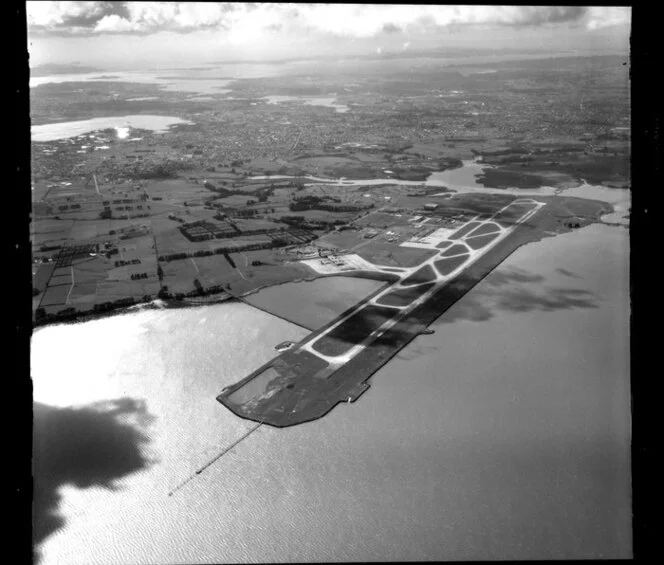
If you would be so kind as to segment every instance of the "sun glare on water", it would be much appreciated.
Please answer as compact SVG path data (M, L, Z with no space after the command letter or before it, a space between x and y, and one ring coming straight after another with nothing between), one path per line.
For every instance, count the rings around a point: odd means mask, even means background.
M55 406L74 406L123 396L124 392L112 376L123 369L123 360L130 356L137 346L137 341L145 331L136 316L119 316L114 318L69 325L58 325L42 328L33 334L31 344L31 376L33 383L33 400Z

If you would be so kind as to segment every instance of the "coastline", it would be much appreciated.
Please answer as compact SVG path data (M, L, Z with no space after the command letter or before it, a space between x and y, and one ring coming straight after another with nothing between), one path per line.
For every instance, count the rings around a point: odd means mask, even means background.
M314 423L281 430L264 425L235 455L222 458L174 497L166 492L247 431L250 424L214 402L214 394L278 354L275 344L301 340L301 330L264 314L230 304L210 311L181 309L158 316L139 315L122 322L52 328L36 338L34 350L37 401L66 408L127 396L145 400L147 413L153 417L146 452L154 455L155 463L118 480L119 489L65 487L61 490L63 529L40 544L44 563L90 563L109 558L109 549L122 539L111 559L126 562L163 562L172 554L187 562L275 562L286 547L298 560L310 562L346 559L492 560L498 554L512 559L627 556L629 519L622 501L629 500L629 439L622 450L629 393L623 354L626 283L615 242L625 241L625 231L595 224L531 246L525 244L431 325L436 334L418 337L371 377L371 390L355 404L342 405ZM209 544L221 527L239 539L245 531L276 531L285 544ZM118 332L108 355L78 357L108 336L109 329ZM326 543L332 527L340 527L350 549L340 557L338 543ZM58 447L72 443L71 429L55 428L50 438ZM320 516L311 505L312 490L329 511ZM506 306L516 293L524 293L524 301ZM387 523L372 521L376 512L385 512ZM165 543L151 543L154 526ZM554 262L541 262L542 253L552 251ZM528 518L533 515L547 515L545 525ZM374 543L376 532L395 532ZM407 513L390 513L390 508L408 508ZM492 536L498 527L511 536ZM192 519L191 502L198 506Z
M444 188L444 194L462 194L468 192L490 194L511 194L521 196L568 196L600 201L611 206L612 210L599 215L595 221L609 225L618 225L629 228L629 217L623 215L627 206L631 201L631 189L609 187L602 185L590 185L582 177L571 187L569 181L564 187L542 186L536 189L479 187L477 183L483 169L492 167L475 159L463 160L460 166L449 167L432 173L423 181L414 181L395 179L367 179L363 180L331 179L309 176L272 175L264 178L278 179L283 178L303 178L317 182L374 186L378 185L436 187ZM168 297L167 308L177 308L215 303L233 299L240 300L264 289L292 282L306 282L329 276L343 276L363 278L376 278L376 273L357 272L326 274L312 272L310 276L268 284L264 284L239 294L226 290L205 294L209 296L222 293L230 296L198 300L195 296L180 298ZM124 313L137 307L150 307L155 301L123 304L101 311L87 311L61 314L49 314L44 318L37 320L33 311L33 328L52 324L77 322ZM468 182L461 184L444 178L446 174L456 174L464 170L473 176L472 187ZM121 300L130 301L132 297L127 297ZM605 222L604 217L610 218ZM545 234L541 237L549 237Z
M594 209L588 214L568 208L577 199L569 198L556 207L542 211L535 222L530 220L532 209L525 212L523 224L516 222L514 231L452 278L436 284L424 301L413 299L411 311L401 315L378 304L361 309L380 289L306 337L290 350L260 367L236 383L227 387L217 396L217 400L239 417L281 428L316 420L326 415L340 402L353 402L370 386L368 382L375 373L402 349L524 244L538 241L596 223L607 207L606 203L594 201ZM344 343L342 348L332 345L318 349L319 357L311 348L312 342ZM582 221L574 227L563 221L568 216ZM384 330L374 338L375 330L383 326ZM338 337L331 337L336 330ZM370 340L371 348L365 345Z
M137 310L160 309L173 309L192 308L211 305L233 300L240 301L236 297L229 294L225 291L209 294L210 300L205 300L204 296L202 300L196 300L191 297L177 298L157 298L147 302L142 302L114 307L103 311L95 311L91 310L62 315L56 314L50 315L45 318L38 320L33 319L32 329L61 324L73 324L136 312ZM215 296L216 293L223 296Z
M392 276L385 273L370 271L353 271L339 273L325 274L312 272L310 276L291 280L262 285L240 294L236 294L231 291L225 290L202 295L200 298L196 296L177 298L173 297L165 298L157 298L150 301L119 305L103 311L95 311L91 310L66 314L51 314L40 320L35 319L33 314L33 329L49 325L75 323L127 313L134 311L138 308L169 308L173 309L203 306L233 300L245 303L253 307L255 306L245 301L244 298L265 289L291 283L310 282L322 278L328 278L337 276L378 280L389 282ZM616 207L613 202L599 201L612 206L612 212L599 212L591 223L597 223L629 229L629 222L605 221L601 218L610 215L617 215ZM541 232L537 238L528 243L534 242L561 234L555 232L547 233ZM260 309L268 313L272 313L265 309ZM592 185L581 184L580 187ZM586 200L593 200L588 198L582 198Z

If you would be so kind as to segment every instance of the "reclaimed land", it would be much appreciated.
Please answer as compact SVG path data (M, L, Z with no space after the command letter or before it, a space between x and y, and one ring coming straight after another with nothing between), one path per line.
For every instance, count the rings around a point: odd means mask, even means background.
M466 241L470 247L474 250L478 250L487 245L499 235L497 234L491 234L480 236L475 237L467 239Z
M481 225L477 222L472 222L467 224L456 232L454 234L450 235L448 239L453 240L461 239L463 237L475 228Z
M370 334L395 316L398 311L394 309L374 306L367 306L340 324L320 340L313 346L316 351L327 356L337 356L345 353L356 344L361 342Z
M441 256L446 257L450 257L462 254L467 254L468 250L466 246L461 244L457 244L442 253L441 252Z
M382 296L377 302L384 305L391 306L403 307L408 305L431 289L435 283L431 283L413 287L396 290Z
M556 228L561 216L561 209L552 203L515 228L513 232L453 279L439 286L432 296L372 342L359 353L343 364L329 365L318 357L314 359L303 347L325 332L346 314L315 332L290 350L273 359L239 382L224 389L217 400L240 417L278 427L286 427L318 419L326 414L340 402L353 402L369 388L368 380L382 366L476 285L498 265L523 244L540 239ZM346 350L364 340L375 328L376 308L366 308L369 319L360 312L352 317L355 328ZM585 201L596 209L599 203ZM366 298L361 304L371 299L373 295ZM343 332L336 332L339 339ZM258 384L251 384L256 377Z
M463 255L458 255L451 258L447 258L439 260L434 263L436 268L440 273L442 275L448 275L451 273L461 265L470 257L467 253Z
M485 224L477 228L471 233L469 233L469 237L474 237L487 234L494 233L498 233L501 229L496 225Z
M405 286L419 284L435 280L435 274L432 269L429 265L426 265L405 279L402 284Z

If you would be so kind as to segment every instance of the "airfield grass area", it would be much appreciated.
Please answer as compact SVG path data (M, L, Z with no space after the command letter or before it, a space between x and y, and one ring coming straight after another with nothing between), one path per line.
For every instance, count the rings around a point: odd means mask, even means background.
M441 253L441 257L449 257L461 254L468 254L468 248L463 244L456 244Z
M455 257L442 259L434 262L435 267L441 275L446 276L451 273L464 263L466 262L470 255L459 255Z
M494 216L493 221L506 226L512 225L517 220L522 217L525 213L534 209L535 205L532 203L516 203L511 205Z
M466 244L474 250L478 250L484 247L493 241L499 234L490 234L465 239Z
M372 332L396 315L397 312L393 309L380 307L369 305L343 322L314 344L313 348L320 353L327 356L338 356L350 349L365 338Z
M357 254L362 258L374 264L379 265L391 266L408 268L416 266L425 261L437 253L434 250L419 248L397 246L382 242L372 242L357 250Z
M468 237L476 237L474 236L484 235L492 233L500 232L499 226L494 224L483 224L468 234Z
M430 265L426 265L419 269L402 281L402 285L413 285L433 281L436 279L436 275Z
M452 235L448 236L448 239L453 240L461 239L469 233L474 229L480 225L478 222L472 222L467 224L460 229L453 233Z
M380 304L388 306L397 306L402 307L408 305L431 289L436 283L431 283L409 288L395 290L384 295L377 301Z

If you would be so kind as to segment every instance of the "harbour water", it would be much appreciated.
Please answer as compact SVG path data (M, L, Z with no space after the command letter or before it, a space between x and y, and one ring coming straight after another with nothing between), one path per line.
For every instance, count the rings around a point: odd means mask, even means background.
M614 207L614 211L601 219L605 222L628 225L629 221L627 217L631 203L631 191L627 189L610 188L599 185L591 185L584 181L577 186L562 189L550 186L544 186L534 189L509 188L505 189L488 188L478 182L478 178L484 169L491 166L476 160L464 160L461 167L433 173L424 181L412 181L396 179L337 179L309 176L297 177L285 175L257 176L252 178L259 179L278 179L301 178L317 182L325 182L333 184L364 186L378 186L387 184L403 186L426 186L446 188L460 194L467 193L484 193L513 194L521 196L546 196L557 195L591 199L609 203ZM440 195L447 195L447 192L441 192Z
M157 84L165 90L188 92L197 92L202 94L219 93L235 79L270 77L291 74L305 74L332 73L352 69L356 72L375 67L375 61L367 60L342 59L334 61L323 61L314 59L293 61L217 63L204 66L174 69L170 68L162 68L131 70L124 69L86 73L64 73L30 77L29 86L33 88L49 83L80 82L127 82ZM435 63L444 66L461 62L466 64L481 63L494 63L504 60L515 59L511 56L469 57L440 59L406 58L393 62L396 68L408 69L418 65ZM543 57L519 55L518 59Z
M338 406L323 419L285 430L263 426L199 475L194 473L255 425L236 417L214 400L217 393L276 355L274 344L303 338L308 331L244 304L230 303L182 310L148 310L77 324L46 327L36 331L31 342L35 403L35 468L38 553L43 564L257 562L629 558L631 554L630 522L629 259L628 231L623 227L597 224L520 248L433 325L434 335L420 336L371 378L371 389L354 404Z
M302 102L308 105L330 107L335 109L339 113L344 113L350 109L347 105L335 103L336 97L321 97L299 96L285 96L273 95L264 97L268 104L277 104L285 102Z
M192 70L188 72L180 72L176 74L172 72L148 72L124 71L110 74L96 73L66 74L57 74L30 78L30 87L34 88L43 84L75 82L123 82L158 85L160 90L179 92L191 92L203 94L223 94L231 91L224 88L232 81L227 78L220 77L218 71L211 76L209 72Z
M43 142L69 138L95 131L110 128L127 128L146 129L158 132L165 132L171 125L182 124L188 124L192 122L175 117L156 115L126 115L128 116L106 117L31 126L31 135L32 141Z
M383 286L385 282L359 278L335 276L319 278L314 280L283 284L263 289L244 298L248 303L311 330L321 327L335 318L364 298Z

